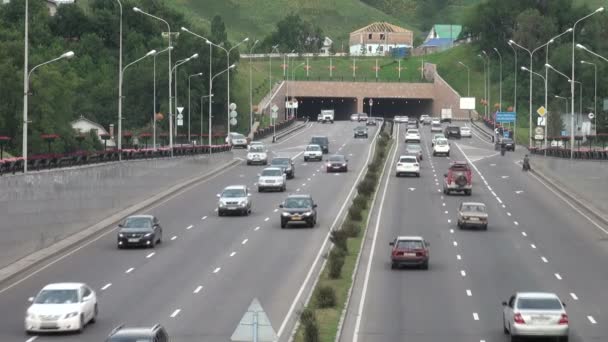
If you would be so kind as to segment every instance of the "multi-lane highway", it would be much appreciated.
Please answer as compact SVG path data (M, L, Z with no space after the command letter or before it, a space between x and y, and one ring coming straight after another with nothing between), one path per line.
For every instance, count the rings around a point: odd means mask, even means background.
M516 291L539 291L556 292L566 304L570 320L570 341L608 341L608 293L605 286L608 280L605 264L608 253L608 232L606 228L588 219L529 173L524 173L512 152L502 158L488 142L478 136L451 141L451 157L432 157L430 147L431 135L428 128L421 128L425 152L421 168L421 177L396 178L393 172L397 157L404 151L404 127L399 128L399 147L391 157L391 172L386 175L380 187L377 203L367 234L369 242L364 249L342 335L341 341L381 342L390 341L434 342L439 341L509 341L503 332L501 303ZM412 269L390 270L388 242L398 235L423 235L430 243L430 267L428 271ZM442 192L443 176L452 160L465 160L474 165L472 196L456 195L445 196ZM489 215L489 231L459 230L456 224L457 207L463 201L480 201L487 204Z
M156 215L164 228L163 243L154 249L137 249L117 250L116 245L116 231L112 230L43 266L0 288L0 341L102 341L116 325L145 326L162 323L175 342L227 341L252 300L258 298L283 342L289 337L299 305L305 300L307 293L301 289L314 281L313 265L318 266L322 263L321 249L336 218L345 211L347 197L352 194L355 182L368 161L369 152L376 129L370 127L370 139L353 139L352 129L357 123L337 122L333 124L313 124L281 142L270 145L270 156L289 156L294 158L296 167L295 178L288 181L287 193L257 193L255 182L263 166L246 166L245 162L193 187L168 198L142 213ZM25 336L23 322L28 297L33 296L47 283L68 281L84 282L96 290L99 298L99 315L96 323L87 327L82 335ZM310 193L318 204L318 225L313 229L280 229L278 207L288 193ZM327 135L330 140L330 153L345 154L349 160L349 173L326 174L320 162L303 162L302 151L312 135ZM219 217L215 211L217 204L216 196L226 185L247 184L253 192L253 213L247 217ZM246 151L236 151L235 156L244 159Z

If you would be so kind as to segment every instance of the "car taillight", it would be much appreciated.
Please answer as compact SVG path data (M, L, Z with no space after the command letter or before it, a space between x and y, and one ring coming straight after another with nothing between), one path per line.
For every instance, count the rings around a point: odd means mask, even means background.
M447 183L450 184L451 184L452 180L452 173L450 170L448 173Z
M468 170L466 171L467 183L472 183L472 174L471 170Z
M569 322L568 315L566 314L561 314L561 317L559 321L558 320L558 324L568 324Z
M525 322L523 318L520 313L516 313L513 318L514 322L520 324L525 324Z
M420 164L417 163L413 164L415 167L419 167L419 165Z
M398 163L397 166L400 167L404 165L402 163Z

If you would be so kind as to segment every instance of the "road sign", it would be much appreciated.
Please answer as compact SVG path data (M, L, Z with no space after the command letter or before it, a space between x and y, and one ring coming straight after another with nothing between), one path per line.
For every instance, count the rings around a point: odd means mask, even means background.
M541 116L545 116L547 112L546 108L543 106L542 106L537 109L537 113Z
M183 118L183 113L182 115L181 113L177 115L177 119L180 120L184 119Z
M230 120L230 124L233 126L235 126L237 123L237 119L235 118L231 118Z
M229 108L232 112L233 111L237 109L237 105L235 103L231 103L229 106Z
M373 106L373 99L370 99L369 101L369 105L372 106Z
M537 140L543 140L544 138L544 127L540 126L537 126L534 130L535 136L534 134L534 139Z
M562 130L560 135L563 136L567 136L567 131L566 130Z
M589 119L594 119L595 115L595 114L591 112L591 113L588 114Z
M181 114L184 108L185 107L177 107L178 113Z
M183 126L183 119L178 119L177 122L177 126Z
M248 341L271 342L277 341L278 337L275 332L268 317L257 298L254 298L252 302L243 316L231 337L231 341L247 342ZM257 332L257 336L254 336L254 332Z
M496 115L496 121L499 122L515 122L516 118L516 113L514 112L497 112Z
M271 108L272 113L273 112L277 112L279 108L276 104L273 104Z
M230 117L232 118L236 118L238 115L238 113L234 110L233 109L230 113Z
M271 116L273 119L277 119L278 115L278 111L279 107L275 104L273 104L271 108Z
M537 118L537 125L540 126L546 126L546 118L545 116L541 116Z

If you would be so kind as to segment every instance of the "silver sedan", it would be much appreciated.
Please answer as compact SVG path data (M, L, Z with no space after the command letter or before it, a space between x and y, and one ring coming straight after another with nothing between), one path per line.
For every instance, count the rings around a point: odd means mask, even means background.
M557 337L563 342L567 342L569 334L569 321L568 316L565 310L565 305L556 294L543 292L518 292L511 296L508 302L503 302L503 327L504 333L511 335L511 341L515 341L520 337Z

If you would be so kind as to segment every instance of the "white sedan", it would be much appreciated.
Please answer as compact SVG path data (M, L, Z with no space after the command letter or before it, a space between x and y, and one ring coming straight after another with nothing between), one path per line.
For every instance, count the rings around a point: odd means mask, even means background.
M408 129L405 136L405 142L418 142L418 144L421 140L420 134L418 129L412 128L410 129Z
M472 133L471 128L466 126L462 126L461 128L460 126L460 133L461 137L472 137Z
M266 148L262 145L253 145L249 147L249 150L247 154L247 165L258 164L268 165L268 154Z
M408 174L412 174L416 176L416 177L420 177L420 165L416 156L400 156L398 162L396 166L396 176L399 177L403 174L407 175Z
M307 145L305 150L303 154L304 157L304 161L315 160L319 160L320 162L323 158L323 153L322 149L319 145L313 144L309 145Z
M42 332L74 331L78 332L82 332L87 323L94 323L98 314L98 306L96 294L90 287L83 283L55 283L47 285L40 291L36 297L28 298L32 305L26 310L25 323L25 329L27 333Z

